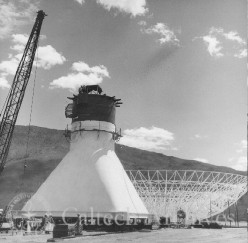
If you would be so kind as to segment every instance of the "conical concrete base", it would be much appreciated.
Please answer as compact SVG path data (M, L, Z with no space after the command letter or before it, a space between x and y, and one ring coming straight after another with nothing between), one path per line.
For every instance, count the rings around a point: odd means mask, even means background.
M122 213L131 217L147 217L148 212L127 175L120 161L114 151L114 142L112 138L112 134L104 131L85 131L74 133L70 151L51 174L34 195L27 203L22 210L37 215L43 215L47 212L55 216L75 216L79 213L88 215L101 216L108 214ZM104 125L109 126L106 122Z

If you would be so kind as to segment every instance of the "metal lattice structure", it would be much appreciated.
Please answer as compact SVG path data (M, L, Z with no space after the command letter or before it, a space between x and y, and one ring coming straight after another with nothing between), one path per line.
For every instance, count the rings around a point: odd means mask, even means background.
M205 219L220 213L233 204L243 195L247 192L247 176L235 174L218 172L187 170L153 170L139 171L129 170L127 173L135 187L139 195L145 204L149 212L159 217L163 216L172 218L172 220L176 220L177 211L181 209L186 212L186 216L188 220Z
M27 85L31 72L35 55L36 50L38 45L38 41L43 20L46 14L41 10L38 13L36 20L30 35L27 43L22 57L18 67L10 90L8 96L7 101L3 115L0 125L0 175L4 168L8 154L12 138L15 125L17 118L24 96Z

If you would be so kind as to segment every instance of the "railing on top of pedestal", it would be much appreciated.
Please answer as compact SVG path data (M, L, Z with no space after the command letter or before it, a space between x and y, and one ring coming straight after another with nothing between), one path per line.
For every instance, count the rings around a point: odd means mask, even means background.
M72 141L71 140L71 134L75 132L91 131L93 132L97 131L98 132L103 131L101 132L106 132L112 134L112 139L116 142L118 142L122 136L121 133L121 127L117 133L116 128L114 132L101 129L84 129L84 128L73 131L69 130L68 125L67 124L66 130L65 128L64 134L63 134L68 142Z

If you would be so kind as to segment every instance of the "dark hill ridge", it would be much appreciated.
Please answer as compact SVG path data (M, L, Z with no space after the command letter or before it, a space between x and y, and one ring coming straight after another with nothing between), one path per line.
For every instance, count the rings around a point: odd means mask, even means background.
M28 127L24 126L16 126L12 142L6 167L3 173L0 177L0 208L3 208L19 192L35 192L41 184L58 164L69 150L69 144L66 140L63 134L64 132L61 130L50 129L32 126L30 130L29 148L26 154L26 150ZM120 159L125 169L130 170L162 170L193 170L216 171L246 175L246 172L237 171L228 167L221 166L217 166L192 160L186 160L158 153L138 149L116 144L116 154ZM243 206L247 200L247 195L241 200ZM24 175L24 163L26 163L27 167Z
M231 168L223 166L218 166L214 165L193 160L187 160L171 156L167 156L163 154L139 149L125 146L124 145L116 144L116 152L126 170L163 170L161 169L168 170L193 170L212 171L230 173L237 174L246 175L246 172L241 171L237 171Z

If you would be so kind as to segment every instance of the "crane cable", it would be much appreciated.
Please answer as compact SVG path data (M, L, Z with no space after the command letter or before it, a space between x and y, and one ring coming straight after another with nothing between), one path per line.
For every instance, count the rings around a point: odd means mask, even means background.
M24 179L26 172L27 163L28 151L30 139L31 126L32 116L33 107L35 91L36 79L37 70L38 62L38 56L39 40L38 40L37 44L36 59L35 61L36 65L35 69L34 82L33 86L32 93L31 105L29 118L28 131L26 144L25 159L23 167L23 176L21 185L23 186L24 182Z

